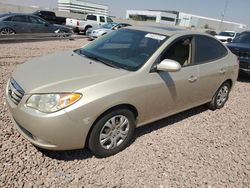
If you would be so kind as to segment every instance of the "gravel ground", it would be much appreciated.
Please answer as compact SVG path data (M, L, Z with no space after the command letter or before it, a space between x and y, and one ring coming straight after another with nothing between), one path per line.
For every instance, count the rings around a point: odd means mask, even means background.
M81 150L58 152L39 150L21 137L11 122L4 97L5 84L15 66L31 58L45 54L79 47L86 43L86 38L73 41L56 41L25 43L0 44L0 142L0 187L99 187L205 187L250 187L250 115L249 111L250 103L250 78L240 78L233 90L227 103L223 109L212 112L205 107L199 107L159 121L138 129L136 131L133 143L125 150L112 157L101 159L94 157L87 149Z

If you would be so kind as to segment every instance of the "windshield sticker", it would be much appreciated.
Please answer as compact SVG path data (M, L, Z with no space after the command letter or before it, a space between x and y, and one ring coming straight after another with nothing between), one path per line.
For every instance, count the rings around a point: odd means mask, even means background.
M145 37L154 39L159 40L163 40L167 37L160 35L155 34L149 33L145 35Z

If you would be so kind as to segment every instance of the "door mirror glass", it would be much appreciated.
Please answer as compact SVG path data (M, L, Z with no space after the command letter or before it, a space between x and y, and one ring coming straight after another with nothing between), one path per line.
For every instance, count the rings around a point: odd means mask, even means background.
M157 70L161 71L170 72L176 72L181 70L181 65L176 61L169 59L164 59L164 60L160 62L157 66Z

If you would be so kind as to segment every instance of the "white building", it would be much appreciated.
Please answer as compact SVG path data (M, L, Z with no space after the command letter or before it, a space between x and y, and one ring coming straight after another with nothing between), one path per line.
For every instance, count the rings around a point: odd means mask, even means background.
M132 19L142 21L149 21L157 23L161 23L171 25L176 25L177 20L178 18L177 14L174 13L176 12L169 12L145 10L127 10L126 13L126 19Z
M177 26L178 25L186 27L192 27L203 28L207 27L216 30L229 30L240 31L245 29L248 27L244 24L234 22L226 21L224 21L222 22L221 20L212 18L195 15L184 13L180 12L178 18Z
M108 15L109 13L109 7L105 5L101 5L93 3L86 2L82 0L58 0L58 10L61 11L66 11L71 13L84 14L97 14Z
M127 10L126 14L126 18L128 19L132 19L142 21L149 21L157 23L161 23L169 25L174 25L186 27L203 28L208 28L216 30L230 30L239 31L244 30L248 27L244 24L226 21L221 22L221 20L190 14L176 11L172 11L152 10Z

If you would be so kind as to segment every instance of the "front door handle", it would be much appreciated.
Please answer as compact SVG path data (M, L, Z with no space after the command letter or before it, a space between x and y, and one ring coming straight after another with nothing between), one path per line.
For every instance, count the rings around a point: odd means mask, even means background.
M197 77L192 75L188 80L191 84L192 83L196 81L197 81Z

